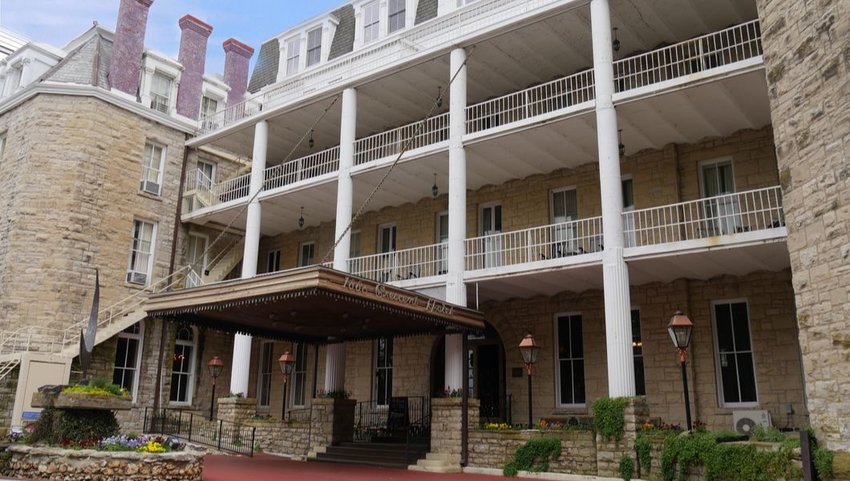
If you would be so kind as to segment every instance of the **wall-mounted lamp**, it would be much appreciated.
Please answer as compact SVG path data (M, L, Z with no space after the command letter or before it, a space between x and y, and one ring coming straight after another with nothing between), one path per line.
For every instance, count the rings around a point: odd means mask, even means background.
M625 146L622 141L622 129L618 129L618 149L620 157L625 155Z
M299 228L303 228L305 221L303 215L303 211L304 207L302 206L301 205L300 212L300 216L298 220L298 224Z
M437 108L441 108L443 104L442 93L442 87L438 85L437 107Z
M315 143L313 135L314 131L314 129L311 129L310 131L310 135L308 141L308 147L312 149L314 147Z
M432 187L432 194L435 199L437 197L439 193L439 189L437 183L437 175L438 174L434 173L434 183Z
M615 52L616 52L620 50L621 43L619 39L618 40L617 32L618 28L614 26L613 30L613 34L614 38L612 43L612 47Z

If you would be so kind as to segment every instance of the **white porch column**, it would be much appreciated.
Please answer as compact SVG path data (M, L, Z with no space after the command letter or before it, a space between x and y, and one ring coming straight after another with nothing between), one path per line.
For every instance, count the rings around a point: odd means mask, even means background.
M467 302L466 290L463 278L465 267L466 209L466 158L462 138L465 133L465 125L467 101L467 84L466 53L464 49L458 48L451 52L450 61L450 79L454 78L450 86L449 175L448 210L449 210L447 275L446 288L446 302L466 306ZM445 387L451 390L461 388L463 376L465 372L464 354L462 350L462 334L446 335L445 348Z
M635 387L633 362L628 269L623 257L623 245L622 196L617 119L613 104L614 83L612 59L613 55L609 4L608 0L591 0L592 36L596 98L596 113L603 228L603 276L609 396L615 397L635 395Z
M333 259L333 269L349 273L348 264L350 249L351 233L350 229L343 234L351 221L353 206L353 183L350 173L354 163L356 127L357 93L354 88L348 88L343 91L340 134L340 153L338 175L338 186L335 233L334 240L342 238L334 250Z
M258 254L261 223L261 206L256 195L262 188L266 163L268 140L268 125L266 121L261 121L256 124L252 160L249 191L250 201L247 211L246 228L241 275L242 279L254 277L257 272ZM232 369L230 387L232 392L247 394L250 371L252 337L248 335L237 334L234 339Z

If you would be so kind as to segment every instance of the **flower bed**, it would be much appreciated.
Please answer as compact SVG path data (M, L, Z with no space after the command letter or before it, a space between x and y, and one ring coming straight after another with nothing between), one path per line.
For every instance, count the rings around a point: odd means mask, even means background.
M147 452L123 451L70 450L53 447L37 447L21 445L11 445L7 450L10 456L4 475L17 478L65 481L80 481L96 479L103 481L145 481L153 479L176 481L202 481L203 453L184 451L152 454Z

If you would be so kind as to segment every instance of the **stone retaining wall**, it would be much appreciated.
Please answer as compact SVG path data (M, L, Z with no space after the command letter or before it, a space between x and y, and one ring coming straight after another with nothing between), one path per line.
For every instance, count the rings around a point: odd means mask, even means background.
M550 464L550 472L590 475L595 475L597 471L597 454L593 431L557 431L543 432L535 430L517 431L497 431L475 430L470 432L468 466L476 467L502 469L507 462L513 458L517 449L531 439L543 437L551 437L558 438L561 442L562 452L558 459Z
M179 452L156 454L129 452L105 452L90 450L71 450L47 447L10 446L7 450L11 455L5 475L17 478L56 481L145 481L153 479L161 481L202 481L203 453Z
M257 428L255 434L255 451L262 451L295 456L306 456L309 451L311 430L309 423L254 422L249 421L244 424Z

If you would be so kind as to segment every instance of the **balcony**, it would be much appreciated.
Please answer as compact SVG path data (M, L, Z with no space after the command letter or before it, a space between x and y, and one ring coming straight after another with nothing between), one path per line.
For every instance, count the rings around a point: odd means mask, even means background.
M693 85L761 67L760 23L752 21L643 54L614 62L616 94L615 101L624 103L658 95L661 90L674 91ZM592 69L577 73L466 107L466 143L478 142L488 136L503 135L554 120L589 114L593 110L595 98L594 77ZM402 161L417 159L447 150L449 115L445 113L357 140L355 144L355 174L388 166L401 152L405 152ZM335 147L266 168L263 198L316 183L333 180L338 167L339 147ZM205 186L199 185L197 192L205 201L193 203L188 212L201 216L217 211L214 207L220 204L234 205L247 199L250 174L246 174L211 186L203 192ZM762 104L754 105L749 99L748 112L725 123L732 126L746 119L738 128L758 126L769 121ZM675 141L682 142L682 129L668 126ZM705 136L706 125L697 125L695 135ZM748 88L741 94L751 99L753 95ZM707 98L716 98L712 92L706 92ZM680 112L672 115L687 115Z
M780 270L788 266L789 260L783 240L787 237L780 187L766 188L627 212L623 213L625 257L630 266L632 285L659 280L669 281L685 275L701 278L724 274L744 274L757 270ZM552 294L566 290L581 291L592 288L601 288L602 240L602 217L584 219L465 239L465 281L480 284L495 298L495 292L511 292L517 295ZM446 243L425 246L349 259L349 272L375 281L392 283L409 288L432 286L444 282L447 269L448 249Z

